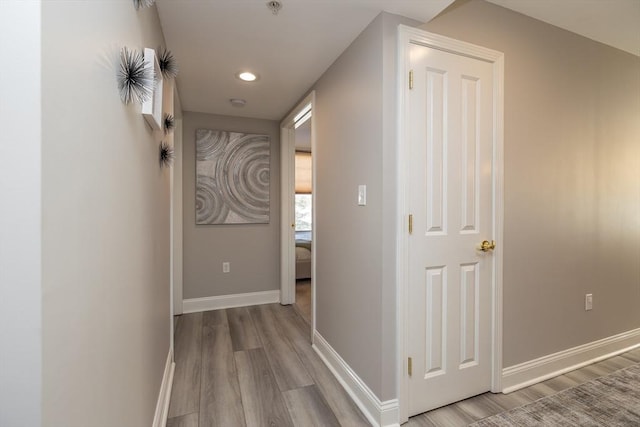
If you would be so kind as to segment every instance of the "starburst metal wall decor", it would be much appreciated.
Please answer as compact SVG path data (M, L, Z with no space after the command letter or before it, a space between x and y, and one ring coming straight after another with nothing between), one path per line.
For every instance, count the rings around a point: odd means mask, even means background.
M120 69L117 76L118 86L121 99L126 105L133 101L141 103L150 99L153 95L155 84L155 74L153 68L149 67L145 64L144 56L138 51L134 50L130 50L126 47L121 49L120 58Z
M175 126L175 119L173 115L169 114L165 114L163 124L164 133L167 134L173 131Z
M174 150L172 146L168 143L162 140L159 147L159 161L161 167L168 167L173 164L174 156Z
M133 0L134 5L136 10L138 10L141 8L149 7L153 5L155 1L156 0Z
M158 51L159 52L158 59L160 68L162 73L165 78L171 79L175 78L178 74L179 70L177 66L177 63L170 50L159 48Z

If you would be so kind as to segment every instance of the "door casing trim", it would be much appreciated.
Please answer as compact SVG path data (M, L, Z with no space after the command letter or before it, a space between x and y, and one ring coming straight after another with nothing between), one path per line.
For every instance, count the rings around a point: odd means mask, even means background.
M280 172L281 184L281 269L280 303L284 305L295 303L295 234L291 224L295 223L294 201L295 183L295 117L309 105L311 105L311 152L316 153L315 122L315 90L311 90L305 97L280 124L281 138L281 168ZM316 307L315 287L316 267L316 209L312 208L311 277L311 324L310 339L313 344L313 331L315 331ZM316 156L312 154L312 206L316 207L316 194L315 190L316 174Z
M409 338L408 333L409 322L408 315L408 248L407 219L409 213L407 191L409 178L408 173L409 145L406 140L407 130L407 103L406 94L410 72L409 48L412 43L493 63L494 89L493 181L493 223L494 237L498 244L494 252L492 295L492 319L491 326L492 370L491 391L495 393L502 391L502 336L503 300L502 286L503 274L503 242L504 194L503 190L504 168L504 53L400 24L398 29L397 144L397 220L396 279L396 314L398 343L397 354L397 369L400 423L408 421L409 383L406 368Z

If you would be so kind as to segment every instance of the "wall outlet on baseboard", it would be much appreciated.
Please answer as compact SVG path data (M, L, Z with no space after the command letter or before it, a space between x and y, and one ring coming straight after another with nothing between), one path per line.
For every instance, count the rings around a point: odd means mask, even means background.
M585 310L587 311L592 310L593 304L593 295L591 294L586 294L585 297Z
M229 273L230 271L230 262L223 262L222 266L223 272L224 273Z

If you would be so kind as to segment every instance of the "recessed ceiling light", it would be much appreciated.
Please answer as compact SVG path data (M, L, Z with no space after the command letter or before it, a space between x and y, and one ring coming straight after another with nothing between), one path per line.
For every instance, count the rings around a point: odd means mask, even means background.
M246 82L252 82L256 80L257 80L258 76L254 73L248 71L244 71L237 74L237 77L242 80Z
M230 102L232 106L240 108L245 106L244 105L246 104L246 100L243 99L233 98L228 101Z

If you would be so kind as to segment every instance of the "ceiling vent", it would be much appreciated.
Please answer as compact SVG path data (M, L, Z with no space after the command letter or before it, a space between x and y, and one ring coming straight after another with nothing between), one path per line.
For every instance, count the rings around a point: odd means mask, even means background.
M246 103L246 100L242 99L234 98L229 100L232 106L239 108L244 107Z

